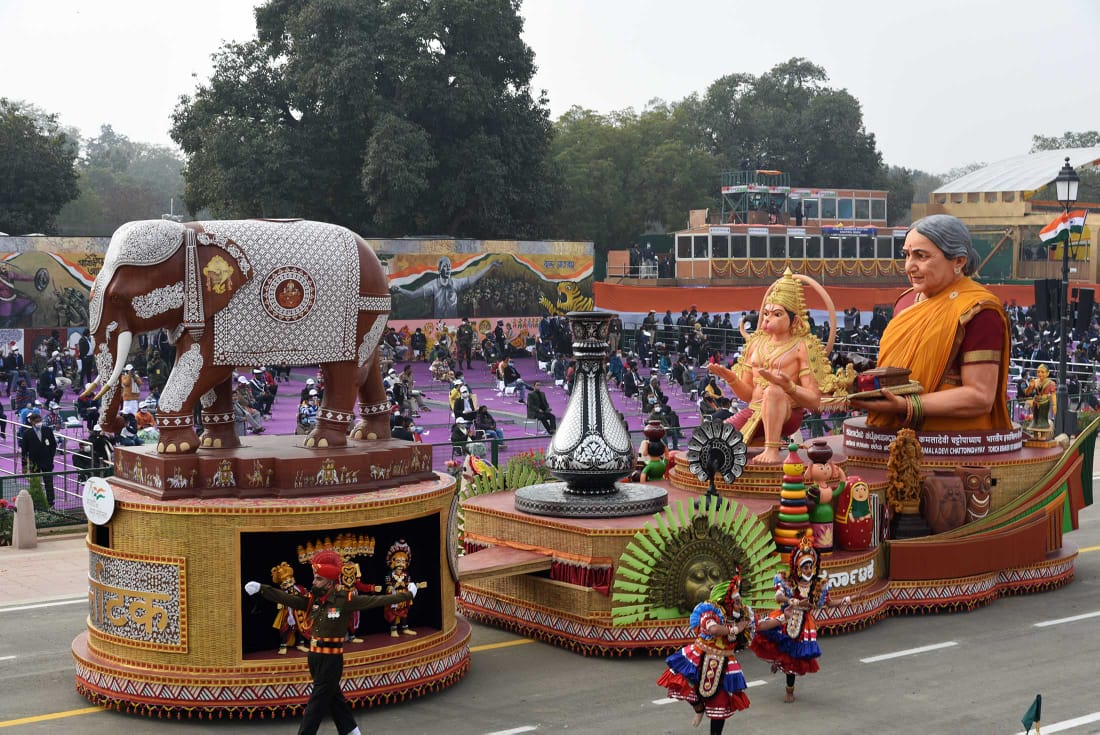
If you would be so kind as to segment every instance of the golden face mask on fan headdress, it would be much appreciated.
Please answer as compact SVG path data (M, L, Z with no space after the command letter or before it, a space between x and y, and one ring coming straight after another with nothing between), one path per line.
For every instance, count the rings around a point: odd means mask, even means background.
M791 334L799 336L807 334L809 330L808 314L805 301L802 283L794 278L793 272L787 267L782 276L771 285L765 295L761 307L762 312L765 305L772 304L779 305L794 315L791 326Z

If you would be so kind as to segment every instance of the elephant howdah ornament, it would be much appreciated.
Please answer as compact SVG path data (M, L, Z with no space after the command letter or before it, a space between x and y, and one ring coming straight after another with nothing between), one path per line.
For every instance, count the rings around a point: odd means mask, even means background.
M389 439L389 403L383 386L377 348L391 309L388 282L374 251L346 227L304 220L245 220L180 223L152 220L125 223L113 236L89 297L89 325L95 340L103 424L109 431L121 428L119 380L135 335L165 327L177 350L176 361L160 397L156 420L160 435L158 453L192 453L200 447L193 420L195 404L202 404L202 447L225 448L239 446L232 401L234 368L269 364L320 365L327 386L315 429L306 437L305 447L345 446L357 399L358 419L350 434L353 439Z

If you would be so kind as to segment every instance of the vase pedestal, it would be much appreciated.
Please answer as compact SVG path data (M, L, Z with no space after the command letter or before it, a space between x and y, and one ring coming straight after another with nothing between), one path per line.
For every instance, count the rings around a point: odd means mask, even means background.
M564 482L535 484L518 490L515 495L515 510L538 515L569 517L603 518L650 515L663 509L667 503L667 492L664 488L636 483L616 483L615 492L604 494L581 494L570 492Z
M603 312L570 312L567 316L571 325L573 354L577 362L576 376L569 403L546 454L546 468L562 482L546 483L523 488L515 494L515 507L517 511L538 515L561 517L606 518L653 514L667 505L667 491L661 487L620 482L634 470L635 455L625 420L612 403L607 385L608 336L612 314Z

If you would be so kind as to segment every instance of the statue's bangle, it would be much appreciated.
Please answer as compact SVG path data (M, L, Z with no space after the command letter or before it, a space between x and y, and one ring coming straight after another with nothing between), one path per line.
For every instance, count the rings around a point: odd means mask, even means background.
M905 399L906 407L906 411L903 424L907 426L911 426L914 412L914 404L911 396L906 396Z
M918 394L911 395L913 408L912 428L919 430L922 427L924 418L924 410L923 403Z

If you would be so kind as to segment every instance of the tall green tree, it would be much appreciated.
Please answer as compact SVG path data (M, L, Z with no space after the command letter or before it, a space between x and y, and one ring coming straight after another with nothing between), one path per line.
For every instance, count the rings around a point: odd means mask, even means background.
M1100 146L1100 132L1093 130L1079 132L1067 131L1059 136L1045 136L1036 134L1032 136L1032 147L1030 152L1034 152L1074 148L1082 148Z
M1069 130L1060 136L1051 136L1033 135L1031 152L1100 146L1100 132L1094 131L1073 132ZM1077 202L1100 202L1100 171L1095 166L1077 169L1080 180ZM1033 195L1032 199L1055 201L1057 196L1053 182ZM1058 171L1052 171L1052 178Z
M888 225L908 225L911 221L911 208L914 200L915 190L915 179L921 172L897 166L883 166L880 178L876 183L874 187L887 190L887 219Z
M77 196L77 174L75 167L79 143L60 128L56 114L39 114L23 103L0 97L0 231L15 234L52 231L53 220L63 205Z
M179 103L173 117L172 135L186 153L186 198L189 209L204 207L221 216L302 216L337 222L367 234L396 235L424 232L473 237L533 237L550 235L544 225L556 207L561 191L547 160L552 129L546 98L532 98L533 53L522 40L518 0L271 0L257 9L257 40L225 46L216 56L213 78Z
M689 209L715 206L719 180L716 160L706 149L685 106L655 100L640 114L630 109L604 115L575 106L556 121L552 160L563 180L564 198L555 222L555 232L565 238L594 241L598 250L624 246L643 232L664 232L685 227Z
M791 58L758 77L742 73L727 75L711 84L699 105L702 126L713 152L725 168L738 168L742 162L790 173L792 185L870 188L881 174L882 158L876 146L875 136L864 128L860 103L845 90L836 90L827 86L828 77L824 69L802 58Z
M99 135L83 142L83 154L78 163L80 195L63 208L57 218L58 232L72 235L108 236L123 223L134 220L155 219L172 210L183 215L183 158L169 147L131 141L126 136L116 133L110 125L101 126Z

